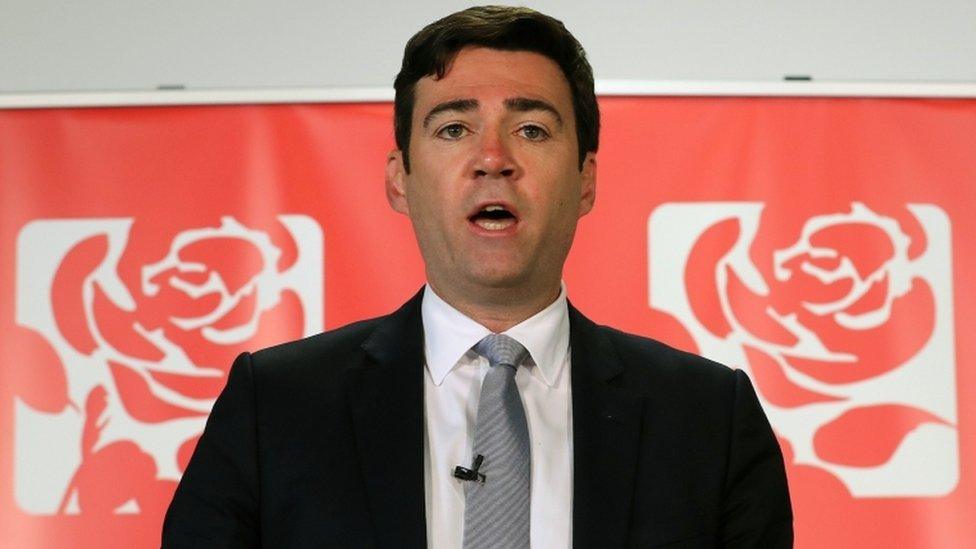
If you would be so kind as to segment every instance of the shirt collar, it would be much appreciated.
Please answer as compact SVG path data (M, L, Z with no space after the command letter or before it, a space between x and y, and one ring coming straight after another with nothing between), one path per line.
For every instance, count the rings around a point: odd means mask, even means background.
M435 385L440 385L468 351L491 331L465 315L440 298L427 284L424 290L421 312L424 329L426 363L428 371ZM561 284L560 292L555 301L541 311L504 332L521 343L530 353L529 363L533 364L532 375L537 375L547 386L554 386L563 368L569 349L569 324L565 285Z

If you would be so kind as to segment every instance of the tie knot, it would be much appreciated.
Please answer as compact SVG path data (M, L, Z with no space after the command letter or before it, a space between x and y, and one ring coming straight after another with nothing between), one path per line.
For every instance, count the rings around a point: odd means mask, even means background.
M504 334L490 334L477 343L474 347L475 352L488 359L491 366L502 365L510 366L515 369L529 353L524 346L514 339Z

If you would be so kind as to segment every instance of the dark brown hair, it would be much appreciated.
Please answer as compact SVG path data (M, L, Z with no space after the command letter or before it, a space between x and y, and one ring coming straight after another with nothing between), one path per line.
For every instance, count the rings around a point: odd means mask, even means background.
M443 78L460 49L470 46L478 46L510 51L528 51L538 53L554 61L567 79L571 91L578 141L580 170L587 153L598 149L599 123L599 112L595 94L592 70L581 45L559 20L524 7L483 6L470 8L447 16L424 27L406 43L401 69L395 80L394 123L396 144L403 154L404 167L409 172L408 152L415 95L415 85L421 78L432 75Z

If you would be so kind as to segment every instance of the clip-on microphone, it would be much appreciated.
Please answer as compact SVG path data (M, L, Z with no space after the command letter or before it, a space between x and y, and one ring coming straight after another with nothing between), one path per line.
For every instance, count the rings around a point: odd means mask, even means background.
M459 465L455 467L453 475L456 478L466 481L476 481L482 484L485 483L486 476L478 471L484 460L484 455L479 454L474 458L472 468L468 469Z

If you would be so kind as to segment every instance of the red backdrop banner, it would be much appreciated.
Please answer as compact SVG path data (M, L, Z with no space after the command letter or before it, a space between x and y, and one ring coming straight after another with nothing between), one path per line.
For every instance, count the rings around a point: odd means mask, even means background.
M976 301L976 101L938 99L708 98L603 98L597 208L582 221L565 275L571 301L597 321L665 341L749 372L785 452L796 518L797 547L950 547L976 538L976 376L972 318ZM156 547L163 513L235 354L392 311L423 283L423 268L408 220L389 209L382 189L385 156L393 144L390 104L320 104L316 105L92 108L0 110L0 539L10 547Z

